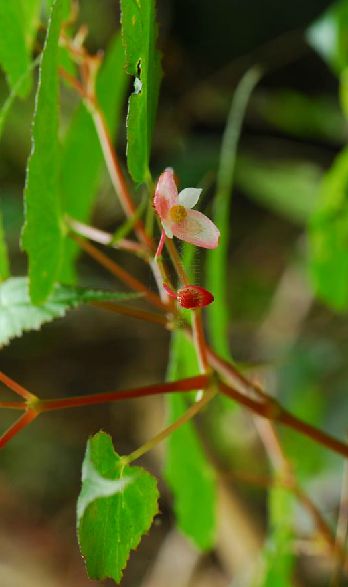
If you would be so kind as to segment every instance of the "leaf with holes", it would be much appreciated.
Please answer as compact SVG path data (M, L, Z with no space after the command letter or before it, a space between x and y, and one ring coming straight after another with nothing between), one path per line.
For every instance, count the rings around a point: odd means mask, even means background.
M155 119L161 75L160 55L156 48L157 28L155 17L155 0L121 0L122 35L126 58L127 72L135 78L134 85L134 92L130 95L127 123L127 159L129 171L134 181L140 183L150 179L149 164L152 134Z
M91 438L88 442L82 470L82 487L77 506L77 515L78 535L81 552L85 559L89 578L101 580L111 578L119 582L131 551L137 547L142 537L149 529L155 516L158 512L158 493L156 479L142 468L138 467L124 466L120 457L114 450L110 436L102 431Z
M36 306L31 302L28 291L28 279L24 277L15 277L4 281L0 286L0 347L5 345L12 339L20 336L27 330L38 330L43 324L65 315L66 311L84 303L103 301L122 301L130 298L139 297L135 294L119 293L86 289L56 284L47 301L42 305Z

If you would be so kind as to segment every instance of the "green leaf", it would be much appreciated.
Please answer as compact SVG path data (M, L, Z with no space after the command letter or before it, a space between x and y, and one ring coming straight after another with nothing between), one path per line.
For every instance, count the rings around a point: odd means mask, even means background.
M316 21L309 28L307 32L307 40L309 43L331 67L335 73L339 74L348 64L348 44L347 40L348 30L348 6L346 0L342 0L335 3Z
M125 49L127 72L134 77L134 92L130 95L127 123L127 159L129 171L134 181L140 183L150 180L149 162L151 149L151 140L155 119L161 75L160 53L156 50L157 27L155 17L155 0L121 0L122 37Z
M5 72L9 86L13 89L19 78L27 71L30 61L30 56L27 47L23 22L24 15L22 8L22 0L3 1L0 2L0 63ZM24 96L27 94L30 88L29 80L27 79L25 84L17 88L19 95Z
M42 0L19 0L21 5L23 18L22 19L22 23L23 31L25 38L26 45L29 51L31 51L32 47L36 34L40 21L40 15Z
M58 42L62 19L62 0L57 0L53 6L40 68L40 78L37 92L33 126L32 149L28 164L25 192L25 208L26 218L22 236L22 244L29 257L30 296L34 303L41 303L46 300L52 288L57 276L61 257L63 232L59 199L58 168L59 159L58 138L58 123L59 115L58 111L59 89L58 64L59 60Z
M194 426L192 422L188 422L175 431L168 439L165 470L165 476L174 496L174 508L179 528L202 550L207 550L214 545L216 525L216 480L214 470L208 461ZM169 379L175 379L196 374L198 369L196 354L191 342L185 336L182 332L177 331L172 335L171 358L168 375ZM187 394L170 394L168 398L169 422L172 422L180 417L187 409Z
M119 301L134 298L134 294L127 294L78 288L56 284L45 304L38 306L33 305L28 295L28 280L24 277L15 277L7 280L0 284L0 347L6 345L12 339L20 336L27 330L38 330L43 324L65 315L66 311L83 303L98 301Z
M281 487L276 486L271 489L269 493L269 507L271 527L263 553L262 570L258 569L258 577L255 583L255 587L292 587L293 583L292 579L294 563L294 557L292 553L293 547L293 505L294 501L293 497L289 491Z
M263 555L263 572L259 573L257 584L258 587L292 587L293 583L292 579L294 563L294 557L292 553L293 545L292 546L293 536L292 524L293 508L293 498L288 491L280 487L273 487L269 494L269 505L271 523L270 534L267 540Z
M137 547L142 537L149 529L154 517L158 512L158 493L156 479L140 467L124 466L120 457L114 450L111 437L103 432L99 432L88 441L82 472L82 487L77 506L78 535L81 552L85 559L89 578L102 580L110 577L119 583L131 551Z
M321 168L312 162L297 160L269 160L250 155L243 155L238 158L236 173L236 183L246 194L256 201L264 205L271 210L298 224L303 224L307 222L316 207L322 174Z
M9 275L9 262L8 253L3 224L2 214L0 212L0 282L6 280Z
M61 189L64 212L77 220L85 222L89 219L100 181L100 173L102 168L103 156L94 125L90 114L82 102L72 120L64 142L61 167ZM97 78L96 89L98 100L105 117L110 132L113 136L119 124L122 105L125 96L127 76L124 71L124 56L120 36L117 34L111 43ZM79 250L76 244L70 239L66 239L64 243L64 251L63 262L59 278L65 282L75 281L75 275L74 262Z
M216 194L214 202L214 221L221 233L219 245L216 249L208 252L207 261L207 277L206 281L208 289L212 291L217 301L207 309L209 330L214 349L226 359L230 358L227 331L229 320L229 304L230 288L227 277L228 271L228 258L230 203L234 176L237 148L242 124L249 99L252 92L260 77L260 72L258 68L252 68L242 78L234 95L231 106L225 130L221 149L218 173Z
M348 305L348 148L338 155L329 171L325 174L321 186L318 205L310 221L309 230L309 267L314 288L319 298L320 298L333 308L339 311L345 310Z
M16 98L20 93L22 86L24 88L27 81L32 72L35 68L40 62L41 56L39 55L35 60L31 62L28 68L24 74L17 80L5 101L2 106L0 112L0 139L2 134L5 123L8 115L14 103Z
M325 94L321 95L308 95L292 89L260 90L253 98L253 111L270 125L292 136L308 139L323 140L337 145L337 141L346 142L346 131L344 121L337 102L337 97Z

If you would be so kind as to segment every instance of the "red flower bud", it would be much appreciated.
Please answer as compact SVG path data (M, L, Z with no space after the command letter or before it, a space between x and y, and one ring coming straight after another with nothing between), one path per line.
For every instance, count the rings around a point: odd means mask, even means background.
M198 308L203 307L208 305L214 301L214 296L207 290L202 287L195 285L187 285L177 291L177 301L183 308L190 309Z

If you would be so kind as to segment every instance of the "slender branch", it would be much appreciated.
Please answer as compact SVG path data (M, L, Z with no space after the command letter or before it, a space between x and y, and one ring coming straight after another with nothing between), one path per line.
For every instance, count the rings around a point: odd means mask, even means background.
M30 392L25 388L12 379L4 373L0 371L0 381L15 393L20 396L27 400L35 400L36 396Z
M151 385L133 389L122 390L103 393L99 393L86 396L78 396L54 399L41 400L36 406L38 413L56 410L93 405L135 398L175 392L186 392L205 388L209 384L210 378L205 375L198 375L193 377L188 378L177 381Z
M217 395L217 389L212 391L207 391L201 399L193 404L186 410L184 414L175 421L136 450L128 455L121 458L125 464L129 464L151 450L176 430L195 416Z
M168 251L173 265L175 270L183 285L189 285L189 279L181 260L175 245L172 239L167 238L165 241L166 246Z
M9 402L3 401L5 402L0 402L0 409L9 409L20 410L22 411L26 409L27 408L27 404L23 402Z
M75 91L79 94L81 98L85 98L85 92L83 87L81 83L71 74L62 68L59 68L59 73L62 78L75 89Z
M95 242L117 249L119 249L134 253L142 258L148 259L148 255L143 245L137 242L127 239L121 239L117 242L113 242L113 235L107 232L85 224L70 217L67 217L67 222L72 231Z
M104 116L95 100L90 110L99 139L100 144L103 152L105 161L110 177L111 181L118 196L122 207L127 217L133 216L136 212L136 208L130 196L126 182L115 152L113 148L109 133ZM154 250L154 245L151 239L146 232L143 224L140 219L136 219L134 227L136 233L140 241L144 243L150 250Z
M166 309L165 304L161 301L160 297L149 289L140 281L134 277L118 264L89 242L76 235L72 235L72 237L79 245L82 249L107 270L127 285L132 289L140 293L144 294L145 298L153 305L161 309Z
M340 558L342 547L335 543L335 538L329 526L320 511L312 500L303 490L299 484L293 472L291 464L285 453L278 434L273 422L255 416L255 423L262 441L275 471L275 484L279 484L289 490L298 500L311 516L319 533L325 541L332 553Z
M226 395L230 397L240 404L257 414L265 418L276 421L298 432L329 449L346 457L348 456L348 445L326 433L303 421L286 410L275 400L269 397L267 401L261 402L257 401L243 394L222 382L220 382L220 390Z
M218 355L209 347L207 347L207 354L210 365L231 385L242 390L244 394L258 397L265 400L272 399L258 384L250 380L239 371L236 366L235 366ZM186 328L186 332L189 333Z
M91 303L91 305L122 315L131 317L153 323L161 325L165 327L168 323L167 319L163 315L119 304L112 302L104 302L96 301Z
M192 325L193 339L197 353L199 362L200 369L202 373L206 373L210 370L207 354L205 337L203 328L203 324L201 312L201 309L194 309L192 317Z
M348 573L347 556L348 523L348 462L345 460L343 467L343 471L341 487L341 493L337 523L335 545L339 551L338 563L336 568L334 570L331 582L330 587L339 587L342 576L342 570L345 569Z
M88 54L84 47L77 48L69 39L63 36L62 41L80 65L80 71L83 82L81 83L73 76L63 70L59 70L63 78L77 91L84 101L90 113L94 123L112 184L118 196L121 205L127 217L132 217L136 211L136 207L129 192L127 184L115 151L113 147L110 135L103 113L99 106L95 92L95 75L101 59L97 56L92 56ZM136 233L140 241L151 250L154 250L154 245L152 240L146 232L143 224L140 219L136 219L134 227Z
M11 439L28 425L37 417L38 413L34 410L29 409L16 420L13 425L10 426L0 437L0 449L4 447Z

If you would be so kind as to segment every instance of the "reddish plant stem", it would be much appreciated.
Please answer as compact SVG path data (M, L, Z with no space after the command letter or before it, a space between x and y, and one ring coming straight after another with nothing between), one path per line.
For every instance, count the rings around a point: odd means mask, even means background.
M122 315L128 316L134 318L161 325L165 327L167 324L167 319L163 315L119 304L112 302L97 302L91 302L91 305L109 311Z
M166 246L168 251L174 268L177 274L183 285L188 285L189 281L188 276L182 263L179 255L175 245L172 239L168 238L165 241Z
M143 294L147 300L153 305L163 310L167 309L165 304L161 301L160 297L149 289L140 281L134 277L114 261L93 245L90 242L83 239L76 235L72 235L72 237L79 245L87 253L96 261L133 290Z
M113 148L106 122L103 114L95 100L90 109L91 113L99 139L100 144L103 152L105 161L110 177L112 183L118 196L122 207L127 217L132 217L136 212L136 208L130 196L126 182L115 152ZM154 245L152 240L146 232L143 224L140 219L136 219L134 226L135 231L140 241L152 251L154 251Z
M219 385L222 392L250 410L267 419L273 420L293 429L316 442L335 452L347 457L348 455L348 445L307 423L298 418L283 408L277 401L270 398L261 403L243 394L222 382Z
M0 380L3 384L14 392L18 395L27 400L32 400L36 399L36 396L30 392L25 388L12 379L4 373L0 371Z
M14 436L33 421L37 417L38 413L33 410L29 409L17 419L12 426L9 427L0 437L0 449L4 447Z
M59 73L62 78L73 88L74 88L76 92L80 95L80 97L84 99L85 97L85 92L83 87L81 83L72 75L68 72L62 68L59 68Z
M67 222L72 231L95 242L117 249L119 249L134 253L141 258L148 260L148 255L143 245L132 240L126 239L122 239L114 243L113 240L113 235L109 233L89 225L85 224L70 217L67 217Z
M263 390L260 386L243 375L235 366L219 356L207 345L207 354L210 365L234 387L242 388L244 393L248 395L251 393L264 400L272 399Z
M23 402L11 402L3 401L5 402L0 402L0 409L7 409L22 410L20 411L26 410L27 404Z
M205 388L209 385L210 378L205 375L197 375L197 376L184 379L177 381L146 386L135 389L122 390L103 393L94 394L87 396L79 396L57 399L41 400L36 406L38 413L55 410L92 405L129 399L176 392L186 392Z
M201 373L207 373L210 369L207 356L206 343L204 334L202 317L200 308L193 311L192 322L193 338L194 342L197 352L200 369Z
M342 546L335 543L335 538L329 526L320 511L315 504L306 493L302 489L293 473L291 463L287 457L276 429L273 422L255 416L256 427L275 471L275 477L274 482L279 484L289 490L298 500L311 516L318 531L328 545L330 552L338 556L342 550Z

